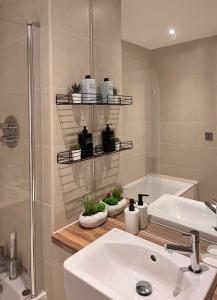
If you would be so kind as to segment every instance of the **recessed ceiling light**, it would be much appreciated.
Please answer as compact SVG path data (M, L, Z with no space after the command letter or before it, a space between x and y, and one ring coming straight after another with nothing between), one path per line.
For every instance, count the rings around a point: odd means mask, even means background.
M176 35L176 32L174 28L170 28L169 31L169 35L173 36Z

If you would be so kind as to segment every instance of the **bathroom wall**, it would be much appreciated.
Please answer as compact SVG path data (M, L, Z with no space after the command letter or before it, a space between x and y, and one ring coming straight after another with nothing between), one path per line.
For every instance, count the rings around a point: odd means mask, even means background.
M151 51L152 67L152 99L159 109L154 110L157 116L158 112L160 117L159 132L155 134L159 136L159 149L157 157L161 173L173 176L199 180L199 185L200 199L204 201L209 200L216 196L217 192L216 177L217 179L217 143L216 137L217 131L217 36L168 47L158 49ZM213 141L205 141L205 131L213 132L214 136Z
M69 86L74 82L80 82L86 74L90 74L89 41L89 0L53 0L49 5L49 70L50 74L48 102L46 107L47 115L47 145L44 150L44 163L46 192L45 198L47 209L44 216L50 223L46 233L48 239L44 239L46 263L46 289L48 293L49 299L55 300L64 299L64 283L63 262L70 254L52 243L50 239L52 232L76 220L82 209L81 199L87 195L92 196L92 160L70 166L58 165L56 161L57 153L65 150L77 140L78 133L82 132L82 128L85 124L90 131L99 132L100 128L110 121L114 116L115 122L115 129L119 130L116 116L117 112L106 110L95 110L94 118L97 122L91 123L92 111L90 107L57 107L55 100L57 93L66 93ZM105 77L110 76L121 89L122 78L121 63L120 0L93 0L94 18L94 74L98 84ZM111 182L116 183L120 172L118 155L114 158L105 160L101 158L95 166L96 173L102 175L97 184L101 184L98 194L105 192ZM115 181L106 181L114 175ZM109 170L111 165L113 170ZM98 140L98 134L95 139Z
M89 128L89 112L87 108L58 107L56 105L56 93L66 93L69 86L74 82L79 82L89 71L89 4L88 0L54 0L49 2L49 71L50 75L48 101L46 109L47 113L47 129L46 149L44 149L44 165L46 170L44 175L46 195L44 199L47 204L47 210L44 216L49 224L46 233L44 241L46 262L45 287L48 294L48 299L53 300L64 299L64 285L63 262L70 254L54 245L51 240L51 236L53 231L75 220L81 210L81 199L83 195L88 194L91 188L90 183L90 178L91 166L90 162L73 166L57 165L57 153L66 150L76 139L78 132L82 131L82 126L87 124Z
M123 84L123 94L133 96L133 105L129 107L124 108L123 113L123 133L125 140L133 140L134 149L123 154L123 168L122 173L123 183L126 184L142 177L146 175L152 171L151 132L151 120L152 122L151 113L150 82L151 68L151 51L125 41L122 42Z
M122 71L121 34L121 1L107 1L95 0L93 2L94 16L94 71L98 87L106 76L113 81L114 86L117 86L120 91L122 91ZM96 192L95 195L96 200L100 200L104 197L106 193L110 192L117 182L121 181L120 174L121 176L121 163L122 155L116 154L117 155L105 156L95 160L95 176L96 174L95 187ZM94 133L95 131L95 144L101 144L102 142L101 136L106 124L110 124L111 128L115 130L115 135L122 139L122 127L123 109L119 106L107 106L103 107L96 107L95 112Z

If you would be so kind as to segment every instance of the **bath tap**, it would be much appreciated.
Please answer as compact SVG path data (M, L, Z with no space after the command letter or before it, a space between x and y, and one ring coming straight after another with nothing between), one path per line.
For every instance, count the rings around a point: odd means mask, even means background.
M201 273L202 271L201 267L200 266L200 239L199 232L195 230L193 230L189 233L191 234L183 234L181 235L189 237L191 238L191 242L190 246L186 246L175 244L167 244L165 245L165 249L169 252L177 251L180 252L191 253L191 263L189 266L189 271L193 272L194 273Z
M16 260L11 260L9 257L5 256L0 256L0 273L4 272L8 273L9 278L12 280L16 279L19 275L18 268L18 264Z
M16 233L14 232L12 232L10 236L11 247L10 248L10 256L6 256L5 253L5 248L4 246L0 246L0 272L7 272L9 277L9 279L13 280L17 278L19 276L18 267L19 265L16 258Z
M8 265L9 259L8 257L1 254L0 255L0 273L3 272L8 272Z
M216 209L211 203L207 202L205 202L205 204L212 212L216 214L216 223L214 228L215 228L216 231L217 229L217 200L213 199L213 201L216 205Z

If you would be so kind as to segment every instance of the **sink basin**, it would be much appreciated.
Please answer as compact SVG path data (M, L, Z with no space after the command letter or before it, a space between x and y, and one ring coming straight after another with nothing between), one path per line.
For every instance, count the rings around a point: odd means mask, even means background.
M217 241L217 232L214 227L216 226L216 216L204 203L193 200L171 195L164 195L158 199L148 207L148 213L152 221L160 223L174 228L179 230L188 231L195 229L199 231L201 238L203 238L216 243Z
M148 281L152 287L152 293L146 299L155 300L163 299L168 300L173 299L184 300L189 299L201 300L205 298L216 275L216 269L203 265L203 272L200 274L194 274L188 271L188 267L190 262L189 258L177 253L170 254L164 250L164 248L155 244L125 232L118 229L114 229L109 232L69 258L64 262L65 278L66 300L87 300L106 300L110 299L117 300L140 300L145 298L136 293L136 284L140 281Z

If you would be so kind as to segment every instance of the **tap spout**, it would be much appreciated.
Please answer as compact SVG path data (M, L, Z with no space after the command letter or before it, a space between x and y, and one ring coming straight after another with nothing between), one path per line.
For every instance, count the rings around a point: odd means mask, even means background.
M170 252L173 251L171 252L175 251L178 252L193 253L192 247L188 246L179 245L175 244L166 244L165 247L166 250Z
M191 237L190 238L191 241L190 246L179 245L173 244L167 244L165 245L165 249L170 252L174 252L175 251L180 252L191 253L191 263L189 267L189 270L194 273L201 273L202 271L201 267L200 266L200 236L198 231L194 230L193 230L189 233L191 234L182 234L185 236Z

